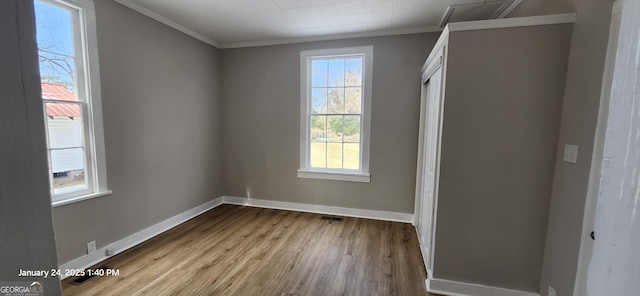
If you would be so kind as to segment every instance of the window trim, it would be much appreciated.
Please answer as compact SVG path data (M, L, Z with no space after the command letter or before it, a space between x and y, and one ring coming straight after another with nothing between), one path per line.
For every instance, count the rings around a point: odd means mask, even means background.
M313 50L305 50L300 52L300 95L301 99L300 110L300 167L297 171L297 178L320 179L342 181L359 182L370 183L370 177L369 169L370 141L371 104L373 73L373 45L368 46L340 48ZM309 113L310 99L309 95L311 78L309 74L310 62L312 58L338 57L352 55L364 55L363 64L363 87L360 143L361 147L360 162L361 166L359 170L335 169L324 169L312 168L309 163L309 149L310 145L309 124L310 126Z
M49 2L78 10L77 19L72 21L79 26L73 28L74 34L80 38L77 47L83 62L82 73L77 74L83 78L78 80L79 88L83 88L82 92L86 92L86 98L81 105L83 117L86 152L86 170L91 172L88 176L88 189L66 194L54 195L51 187L51 199L53 208L98 197L112 194L107 185L107 176L104 134L104 126L102 110L101 87L95 9L94 0L44 0Z

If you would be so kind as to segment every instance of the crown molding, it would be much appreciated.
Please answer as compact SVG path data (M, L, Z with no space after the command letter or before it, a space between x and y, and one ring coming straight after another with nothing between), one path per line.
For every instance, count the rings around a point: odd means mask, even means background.
M341 34L318 36L314 37L294 38L279 39L259 41L228 43L222 43L220 48L226 49L229 48L235 48L252 47L276 45L302 43L306 42L325 41L359 38L387 36L422 33L435 32L441 32L442 28L435 26L426 26L422 27L410 28L403 29L383 30L379 31L355 33Z
M114 1L155 20L179 31L199 40L215 47L220 48L220 44L217 42L178 23L160 14L146 8L130 0L114 0Z

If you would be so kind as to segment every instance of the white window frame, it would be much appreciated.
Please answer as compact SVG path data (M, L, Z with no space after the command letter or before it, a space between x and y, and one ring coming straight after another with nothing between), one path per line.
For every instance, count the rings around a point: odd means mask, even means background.
M55 195L53 188L53 182L51 178L51 192L52 206L56 207L111 194L112 192L108 189L107 179L104 133L98 51L94 0L40 0L58 6L67 7L78 10L78 14L74 14L74 45L82 62L77 62L78 92L83 95L85 100L80 104L83 123L85 153L86 157L85 176L88 188L85 190ZM55 102L55 100L43 100L43 108L46 116L45 103ZM49 174L52 179L51 159L49 160ZM49 150L48 135L47 136L47 150ZM69 101L60 101L60 103L72 103Z
M373 46L339 48L301 51L300 55L301 75L300 87L301 91L300 123L300 167L297 172L297 176L301 178L320 179L342 181L361 182L370 183L369 162L370 142L371 104L373 72ZM360 170L317 168L312 168L310 164L310 104L310 92L311 86L310 67L311 59L316 58L328 58L335 57L348 56L351 55L364 55L363 64L363 88L361 122L360 149Z

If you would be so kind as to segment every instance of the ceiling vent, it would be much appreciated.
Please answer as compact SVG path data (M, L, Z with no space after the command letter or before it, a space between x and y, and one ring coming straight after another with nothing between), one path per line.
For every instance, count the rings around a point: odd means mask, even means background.
M456 5L452 5L448 7L439 25L443 27L450 22L459 22L481 20L503 18L507 15L518 5L523 1L521 0L504 0L486 1L487 0L476 3L472 3Z

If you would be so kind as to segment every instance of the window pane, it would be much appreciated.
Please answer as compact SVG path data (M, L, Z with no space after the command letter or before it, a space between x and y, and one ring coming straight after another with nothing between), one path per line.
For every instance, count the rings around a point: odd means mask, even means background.
M342 142L343 140L343 116L327 116L327 137L329 142Z
M48 131L49 143L49 147L52 149L61 148L78 147L83 146L83 125L79 104L51 103L46 103L46 123Z
M315 142L326 142L327 140L326 129L326 123L327 121L326 116L311 116L310 132L311 140Z
M349 58L345 60L345 86L362 86L362 58Z
M58 5L43 1L35 1L34 6L36 18L36 33L38 48L41 77L43 81L56 82L60 83L69 88L75 94L76 68L74 40L73 19L78 14L75 9Z
M344 136L344 142L359 143L360 141L360 116L344 116L344 119L342 131Z
M345 92L344 88L329 88L327 98L328 96L328 114L344 114L344 100Z
M360 169L359 163L360 157L360 144L358 143L345 143L344 146L344 168L347 169L353 169L357 170Z
M342 148L343 144L341 143L327 143L327 168L339 168L339 169L343 168L342 163Z
M53 176L54 195L62 194L87 189L87 184L85 176L84 150L81 148L74 148L72 149L54 150L50 151L51 165Z
M328 67L328 79L329 87L344 86L344 79L345 79L344 75L345 71L344 66L344 59L330 59Z
M328 60L311 60L311 77L312 87L327 87L328 69Z
M362 112L361 108L362 96L362 87L346 87L345 90L345 113L352 114L361 114Z
M327 145L326 143L316 142L312 142L310 148L310 161L311 167L318 168L326 168L326 150Z
M73 100L77 100L74 94L77 94L75 80L76 82L76 71L75 58L64 56L49 52L45 52L39 49L39 62L41 78L42 82L54 82L59 84L66 88L69 94L73 95Z
M41 81L41 89L42 93L41 94L43 99L55 100L74 101L79 101L77 96L72 92L72 87L74 87L61 82L49 82Z
M311 103L312 107L311 112L314 113L327 113L327 89L325 88L312 88L311 99Z

